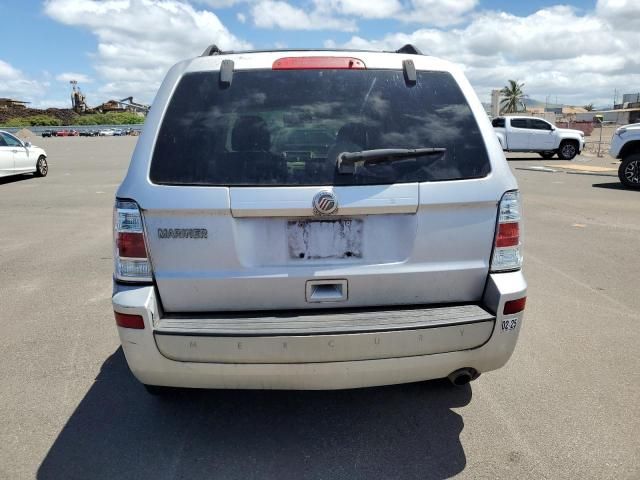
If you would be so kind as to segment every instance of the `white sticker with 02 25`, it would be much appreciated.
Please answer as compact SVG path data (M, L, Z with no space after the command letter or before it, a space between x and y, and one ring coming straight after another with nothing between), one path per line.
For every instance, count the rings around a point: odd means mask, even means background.
M512 331L516 329L518 323L518 319L516 318L510 318L512 319L507 319L502 321L501 324L501 329L503 332L507 332Z

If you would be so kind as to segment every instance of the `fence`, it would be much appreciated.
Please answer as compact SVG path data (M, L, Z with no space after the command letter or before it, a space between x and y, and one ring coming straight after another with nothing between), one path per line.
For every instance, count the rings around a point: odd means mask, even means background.
M591 136L594 129L594 122L579 121L581 122L571 121L556 121L556 126L560 128L565 128L579 130L583 132L587 136Z
M78 125L56 126L42 126L20 127L0 127L0 129L15 134L21 130L26 129L37 135L41 135L43 131L76 130L79 132L83 131L113 129L131 129L139 132L142 130L143 124L121 124L119 125Z
M595 124L591 135L586 138L585 149L585 153L596 154L600 153L600 156L607 153L610 147L611 141L615 131L619 127L614 123L604 123L600 125Z

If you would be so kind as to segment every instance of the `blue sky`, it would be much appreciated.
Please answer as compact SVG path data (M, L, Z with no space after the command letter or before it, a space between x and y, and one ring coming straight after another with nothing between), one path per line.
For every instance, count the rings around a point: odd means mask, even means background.
M637 58L635 37L640 26L640 0L555 1L551 0L512 1L496 0L309 0L301 1L259 0L0 0L0 17L4 22L0 34L0 95L29 100L36 106L65 106L68 102L69 78L78 79L91 105L131 95L148 103L168 67L180 59L196 55L209 43L219 43L225 48L332 47L395 48L410 40L424 51L461 63L482 99L487 99L491 88L500 88L510 77L525 82L527 94L544 100L547 95L569 104L612 102L613 91L640 91L640 62Z

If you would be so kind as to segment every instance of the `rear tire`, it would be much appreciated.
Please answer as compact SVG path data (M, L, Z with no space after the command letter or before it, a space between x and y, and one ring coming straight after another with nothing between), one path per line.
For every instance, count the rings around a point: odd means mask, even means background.
M539 152L539 154L543 159L547 160L553 158L556 152L554 151L542 151L544 152Z
M627 188L640 189L640 153L635 153L623 159L618 170L618 176L622 184Z
M44 177L47 175L48 171L48 165L45 157L44 156L40 156L37 161L35 175L39 177Z
M563 160L572 160L578 153L578 146L577 142L571 141L563 141L560 146L558 153L559 158Z

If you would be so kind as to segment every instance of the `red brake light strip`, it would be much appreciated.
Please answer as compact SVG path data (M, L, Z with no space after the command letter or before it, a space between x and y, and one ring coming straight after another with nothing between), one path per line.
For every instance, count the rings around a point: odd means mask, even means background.
M276 60L272 66L272 70L303 70L326 69L366 69L364 62L358 58L348 57L315 56L313 57L284 57Z

